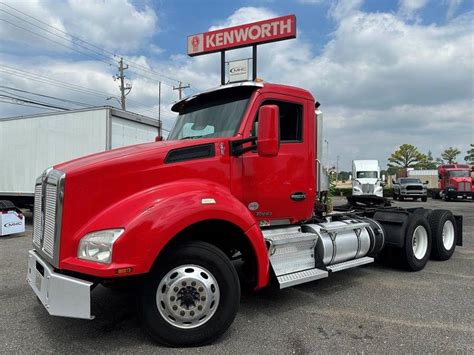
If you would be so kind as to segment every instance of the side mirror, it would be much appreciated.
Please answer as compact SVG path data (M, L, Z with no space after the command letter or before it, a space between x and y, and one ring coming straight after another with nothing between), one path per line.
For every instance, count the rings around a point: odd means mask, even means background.
M155 137L155 142L159 142L163 140L163 138L162 137L158 135L158 136Z
M396 182L393 178L392 180L392 184L396 184Z
M428 185L429 183L428 179L426 182L425 180L425 184Z
M265 105L259 108L259 117L258 119L259 123L258 128L257 147L257 151L260 156L271 157L277 156L279 151L279 110L278 106L274 105Z

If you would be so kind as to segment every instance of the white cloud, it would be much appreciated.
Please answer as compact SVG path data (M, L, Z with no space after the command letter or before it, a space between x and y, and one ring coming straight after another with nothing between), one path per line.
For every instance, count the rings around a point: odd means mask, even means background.
M363 4L364 0L339 0L337 1L333 1L329 9L328 14L329 16L337 21L344 19L355 13L360 9Z
M448 19L454 18L453 17L461 4L464 1L462 0L444 0L444 3L448 5L447 15L446 15Z
M416 12L423 8L427 5L428 1L429 0L399 0L399 11L400 15L410 20L412 20L415 18Z
M70 37L47 26L49 25L69 33L79 34L79 37L101 48L121 52L130 52L139 48L150 39L157 29L157 15L149 6L140 11L128 0L91 1L71 0L67 2L60 2L53 0L29 0L25 1L5 0L6 6L0 4L2 10L0 18L14 24L5 23L0 26L0 35L14 44L19 41L43 50L64 51L64 47L53 43L41 37L41 35L70 47L73 42ZM15 8L47 24L45 25L10 8ZM76 45L76 49L83 50L80 46ZM42 30L38 27L46 29L47 31Z

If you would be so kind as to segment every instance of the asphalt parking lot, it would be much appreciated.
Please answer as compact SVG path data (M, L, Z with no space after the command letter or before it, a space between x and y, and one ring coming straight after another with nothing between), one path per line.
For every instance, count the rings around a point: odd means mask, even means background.
M244 295L237 318L226 334L213 345L194 349L167 349L155 344L140 328L133 304L133 293L114 292L99 286L92 293L94 321L90 321L51 317L37 300L25 281L26 275L27 249L31 248L31 220L27 226L28 232L21 236L0 238L0 353L178 353L191 351L198 353L345 353L350 352L383 353L416 353L453 352L474 353L474 202L446 202L429 199L427 203L406 201L394 203L400 206L422 206L428 208L446 208L464 216L464 246L457 248L452 258L445 262L430 261L423 271L412 273L375 264L336 273L329 278L276 292L268 291Z

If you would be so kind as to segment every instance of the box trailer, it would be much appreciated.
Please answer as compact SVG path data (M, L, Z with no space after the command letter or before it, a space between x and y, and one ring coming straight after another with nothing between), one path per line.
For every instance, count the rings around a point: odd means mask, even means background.
M94 108L0 119L0 161L2 165L0 172L0 200L5 199L13 201L17 206L28 207L33 204L35 178L47 168L56 164L90 154L139 143L152 142L158 134L159 121L144 116L109 107L98 107Z

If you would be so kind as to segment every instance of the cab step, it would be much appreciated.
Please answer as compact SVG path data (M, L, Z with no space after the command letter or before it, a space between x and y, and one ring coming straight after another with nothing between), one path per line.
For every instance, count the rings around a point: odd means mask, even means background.
M281 289L308 282L328 277L328 272L317 268L312 268L314 269L305 270L293 273L280 276L277 277L280 288Z
M367 264L374 262L374 258L368 257L363 257L361 258L355 259L340 263L328 266L327 265L327 269L331 272L336 272L355 267Z

